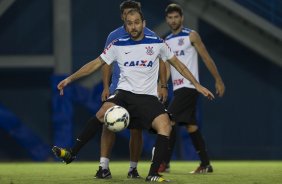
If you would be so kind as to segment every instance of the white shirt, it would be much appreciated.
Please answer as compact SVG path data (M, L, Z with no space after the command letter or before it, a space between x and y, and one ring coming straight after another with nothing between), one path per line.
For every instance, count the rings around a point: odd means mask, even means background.
M183 28L177 35L171 34L167 36L165 40L176 56L191 72L196 79L198 81L199 81L198 62L198 55L196 50L192 44L191 43L190 38L189 36L192 30L191 30L187 28ZM181 75L175 68L171 66L171 76L173 85L173 89L174 91L180 88L186 87L189 88L195 88L193 84L188 80Z
M170 48L164 42L164 41L157 37L152 35L145 35L143 39L139 41L133 41L129 36L117 39L110 44L104 51L100 56L109 66L113 61L117 61L120 69L120 75L118 84L117 89L125 90L137 94L145 94L150 95L157 96L157 85L159 66L159 56L165 61L172 58L174 55Z

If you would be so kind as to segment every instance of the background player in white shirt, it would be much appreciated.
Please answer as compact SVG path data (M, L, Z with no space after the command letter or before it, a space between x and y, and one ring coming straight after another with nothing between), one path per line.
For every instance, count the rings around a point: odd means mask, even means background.
M116 94L107 100L96 114L95 120L92 121L91 129L97 129L103 122L105 111L116 104L123 106L129 111L131 119L136 123L141 123L144 129L152 129L156 131L157 135L155 153L146 181L155 182L165 182L167 181L158 174L158 169L161 163L164 159L164 153L168 150L169 138L171 127L169 117L163 105L159 101L157 97L157 82L159 66L159 57L170 62L183 76L191 81L199 92L209 99L215 98L210 91L199 84L188 69L175 57L169 47L160 39L152 35L144 35L144 29L145 25L143 15L140 11L134 9L129 11L126 17L126 28L130 36L119 39L110 44L99 57L86 64L76 72L60 82L57 86L62 96L64 94L63 89L72 82L97 70L104 64L110 64L114 61L118 62L121 72Z
M207 51L203 42L197 32L183 27L183 23L184 17L182 8L176 4L169 4L165 11L166 15L166 21L170 28L172 33L167 36L165 40L166 42L178 58L191 72L199 82L198 59L198 52L203 60L203 61L215 80L215 86L218 96L222 97L225 91L225 86L214 62ZM175 68L166 63L168 72L167 77L169 78L171 68L171 76L174 93L174 97L168 108L169 112L173 114L175 121L178 125L184 125L187 131L198 154L201 161L200 166L195 170L190 173L198 173L213 172L213 171L206 149L205 142L197 126L196 113L196 106L198 97L198 93L193 84L182 76ZM170 157L172 153L172 149L170 149L170 153L166 155L166 159L159 169L159 172L163 172L169 168ZM174 148L175 138L176 134L172 131L170 142L170 148Z

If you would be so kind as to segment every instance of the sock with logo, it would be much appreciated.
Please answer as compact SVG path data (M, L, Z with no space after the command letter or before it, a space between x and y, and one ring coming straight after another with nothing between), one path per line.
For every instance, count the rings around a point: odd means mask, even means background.
M100 157L100 165L98 165L102 167L102 169L108 169L109 167L109 159L105 157Z
M176 125L173 125L172 128L169 139L169 145L167 153L166 151L164 162L167 164L169 164L171 159L175 144L176 140Z
M130 163L129 172L131 172L134 168L138 168L137 167L138 162L134 162L130 161Z
M88 120L88 123L87 121L86 126L80 134L76 140L74 145L71 149L71 153L73 156L77 155L80 150L90 139L94 137L98 130L100 130L102 126L102 123L98 120L99 119L95 116Z
M165 153L166 152L168 151L169 141L169 140L168 136L166 136L158 134L157 137L155 147L154 154L152 162L148 176L153 176L157 174L160 165L164 159Z

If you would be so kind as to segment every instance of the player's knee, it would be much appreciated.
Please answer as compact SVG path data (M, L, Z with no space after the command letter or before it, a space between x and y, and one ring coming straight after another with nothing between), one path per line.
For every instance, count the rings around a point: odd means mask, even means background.
M107 110L114 105L112 104L110 104L106 102L106 103L103 104L101 108L100 108L96 114L96 117L100 120L98 121L104 122L104 115Z
M104 122L104 114L105 112L100 109L96 114L96 117L100 120L98 121Z
M169 121L167 122L163 122L161 127L159 128L158 133L159 134L160 134L164 135L169 136L172 128L171 129L171 125Z
M196 125L188 125L187 127L187 131L190 133L196 132L198 130L198 126Z

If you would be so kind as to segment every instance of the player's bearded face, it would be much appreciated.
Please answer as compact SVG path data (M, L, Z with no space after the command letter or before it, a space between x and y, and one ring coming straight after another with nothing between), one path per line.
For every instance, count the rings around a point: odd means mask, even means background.
M126 27L127 31L134 40L137 39L141 39L143 37L144 21L142 21L141 17L138 13L134 13L132 14L128 14L126 18Z
M183 17L181 16L180 15L178 12L171 12L173 13L169 13L166 17L166 21L170 28L174 31L179 30L182 25L183 21Z

